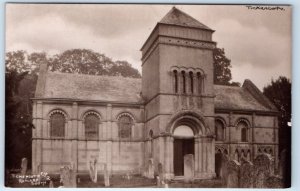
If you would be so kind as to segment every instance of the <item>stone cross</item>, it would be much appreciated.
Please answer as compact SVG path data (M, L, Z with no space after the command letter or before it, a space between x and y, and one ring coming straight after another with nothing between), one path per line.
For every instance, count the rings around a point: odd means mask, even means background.
M26 174L27 170L28 161L27 158L22 158L21 165L21 174L24 175Z
M188 155L184 155L184 182L187 183L192 183L194 180L194 158L193 154L186 154Z
M238 161L234 160L229 160L227 163L227 170L226 187L229 188L238 188L239 186L239 171L240 165Z
M68 166L63 166L65 167L61 167L60 172L61 182L63 183L63 187L68 188L73 188L77 187L76 177L76 173L73 169Z
M110 185L110 177L108 176L110 176L108 171L107 168L107 164L104 164L104 183L105 187L109 187Z
M89 173L91 181L95 183L97 182L97 159L94 159L94 161L90 161L89 166Z

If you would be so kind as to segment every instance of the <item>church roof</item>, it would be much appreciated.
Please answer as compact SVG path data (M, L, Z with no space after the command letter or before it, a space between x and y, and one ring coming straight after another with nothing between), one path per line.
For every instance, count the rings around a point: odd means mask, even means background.
M143 104L143 100L140 93L141 92L142 80L137 78L132 78L117 76L101 76L52 72L47 72L43 75L44 80L39 78L35 98L64 99L71 99L87 101L99 101L125 103L138 103ZM255 95L260 93L262 97L262 93L254 91L254 94L249 87L254 86L246 80L249 83L244 83L243 87L228 86L218 85L214 85L215 95L215 109L236 110L244 110L267 111L276 111L276 109L264 104L265 100L261 101L259 97Z
M45 75L45 82L44 93L40 96L43 98L71 99L94 101L106 101L128 103L134 103L141 102L141 98L140 94L141 88L141 80L134 78L128 78L116 76L99 76L78 74L74 74L53 72L47 72Z
M215 108L218 109L222 109L243 110L248 110L267 111L277 111L269 108L260 103L248 90L243 87L228 86L220 85L214 85L215 93L216 94L215 101Z
M159 23L166 24L176 25L188 27L192 27L204 29L209 30L213 30L201 23L189 15L183 12L175 7L173 7L162 19Z

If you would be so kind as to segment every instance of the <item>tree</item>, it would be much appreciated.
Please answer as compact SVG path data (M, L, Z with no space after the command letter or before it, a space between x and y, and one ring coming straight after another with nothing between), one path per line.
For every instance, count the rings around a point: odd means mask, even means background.
M281 76L276 80L272 80L270 84L263 88L263 94L270 99L272 103L276 106L280 113L278 123L279 127L278 131L279 137L279 150L280 154L285 151L286 159L286 166L284 174L285 174L284 181L285 187L289 187L291 184L291 128L288 124L291 120L291 83L289 79L285 77Z
M98 53L91 50L83 49L71 49L73 50L68 50L60 54L55 55L54 57L49 59L49 67L51 71L58 71L68 73L76 73L81 74L98 75L120 76L129 77L140 78L141 76L137 70L133 68L127 61L118 61L114 62L103 54Z
M232 76L230 68L232 67L231 64L231 60L226 57L225 54L225 50L216 47L213 51L214 70L214 84L222 85L239 86L240 86L240 83L238 82L229 82L232 80Z

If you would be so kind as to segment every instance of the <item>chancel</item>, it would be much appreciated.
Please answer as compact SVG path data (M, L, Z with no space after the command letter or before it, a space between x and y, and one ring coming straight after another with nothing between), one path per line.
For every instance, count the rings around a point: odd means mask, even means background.
M41 64L35 95L33 99L33 122L35 126L32 136L32 169L34 174L39 170L51 173L59 173L61 166L72 165L74 170L78 173L89 173L89 162L96 160L97 171L112 174L149 174L149 161L153 162L154 174L158 174L158 165L166 179L185 177L184 162L184 157L188 155L194 169L189 169L195 179L210 179L220 175L219 163L221 153L238 162L244 158L252 162L259 153L269 153L278 164L278 131L277 118L278 112L275 107L250 80L245 80L242 87L214 85L213 49L217 46L212 37L215 31L174 7L158 22L148 38L142 46L142 78L138 79L115 76L98 76L52 72L48 71L45 63Z

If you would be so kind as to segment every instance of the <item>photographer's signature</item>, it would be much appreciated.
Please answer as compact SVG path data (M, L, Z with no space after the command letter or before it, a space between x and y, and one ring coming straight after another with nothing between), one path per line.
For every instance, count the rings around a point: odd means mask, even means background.
M250 10L259 10L274 11L284 11L286 10L282 7L278 6L267 6L251 5L247 5L246 7Z

